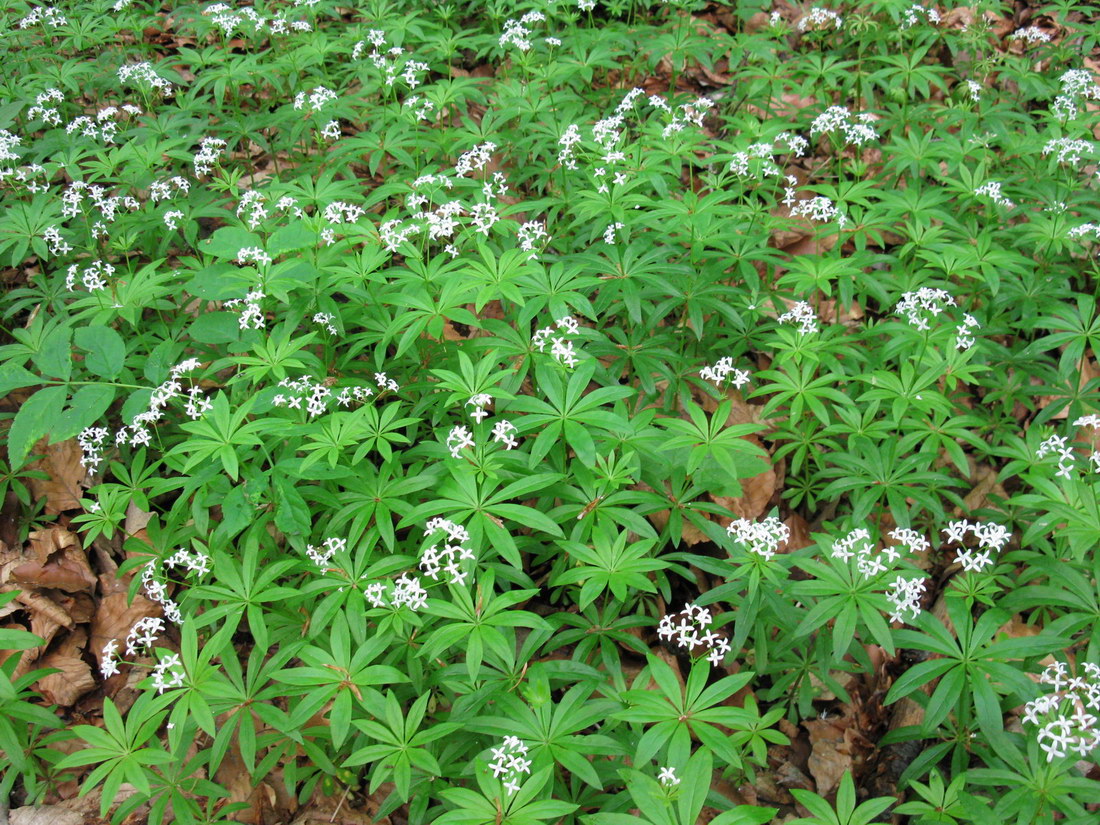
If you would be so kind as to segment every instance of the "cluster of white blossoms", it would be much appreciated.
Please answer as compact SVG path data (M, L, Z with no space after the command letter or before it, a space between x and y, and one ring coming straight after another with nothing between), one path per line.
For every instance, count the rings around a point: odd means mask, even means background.
M665 788L677 786L681 783L681 779L676 776L674 768L665 766L667 767L661 767L658 776L658 782Z
M175 653L169 653L162 658L154 668L152 675L153 683L152 687L156 689L159 695L166 690L184 686L185 675L179 655Z
M450 430L446 439L446 445L452 458L459 458L463 449L476 447L473 435L465 425L457 425ZM518 447L518 441L515 436L519 429L511 422L504 419L499 419L495 423L490 437L494 443L502 443L507 451Z
M229 299L223 302L223 307L229 309L242 308L238 321L240 329L264 329L266 325L266 318L262 309L260 303L267 295L258 288L248 292L244 298Z
M787 197L784 198L784 204L790 208L790 217L804 217L810 220L824 223L835 220L838 224L838 228L842 229L846 226L848 219L844 212L837 207L831 199L823 196L818 196L801 200L794 200L793 187L788 187Z
M386 581L371 582L364 590L364 597L373 608L380 608L389 607L395 609L406 607L414 611L422 610L427 605L428 593L421 585L419 579L404 573L392 582Z
M1036 458L1040 460L1051 454L1058 454L1058 469L1055 474L1059 478L1071 479L1077 461L1077 457L1073 450L1067 446L1068 436L1061 436L1053 434L1040 443L1036 451ZM1100 428L1100 417L1096 413L1078 418L1073 422L1074 426L1088 426L1095 429ZM1100 450L1094 450L1088 457L1093 473L1100 473Z
M839 14L829 9L814 6L799 20L798 30L802 32L817 30L838 30L842 28L843 20Z
M470 398L466 403L466 406L471 406L474 408L470 415L477 423L481 423L482 420L490 414L485 407L492 403L492 396L487 393L478 393Z
M396 83L399 76L411 90L423 83L423 76L430 70L428 64L406 57L406 50L397 46L386 47L386 36L382 30L369 30L368 37L372 50L367 58L375 68L382 72L384 85L392 88ZM353 48L352 57L354 61L360 60L367 46L367 41L358 41Z
M324 540L319 548L311 544L307 544L306 551L307 556L320 570L324 571L336 553L346 549L347 539L336 537L329 537Z
M929 549L929 543L917 532L907 528L900 528L890 532L890 537L897 541L899 545L888 545L876 553L868 529L858 528L849 532L844 538L832 542L830 553L831 557L847 564L854 560L857 572L866 580L871 580L891 572L904 555ZM886 595L893 608L890 621L900 622L914 619L920 612L920 600L926 589L924 579L910 578L898 575L890 584L891 590ZM903 547L905 554L898 549Z
M953 307L957 305L952 295L945 290L931 287L923 287L915 291L904 293L901 299L895 306L895 314L905 316L909 324L922 331L928 331L931 327L925 314L935 317L944 311L945 306Z
M691 103L681 104L673 114L672 119L662 130L662 138L667 139L672 135L686 129L690 124L698 128L702 128L706 113L714 106L714 102L708 97L700 97Z
M293 409L302 409L303 405L309 416L313 418L326 412L330 403L334 401L340 406L346 407L354 403L362 403L375 395L375 391L369 387L359 385L343 388L337 393L321 382L314 383L308 376L296 379L283 378L277 386L288 391L276 395L272 400L272 406ZM376 377L376 381L381 389L389 389L392 383L394 390L397 386L380 372Z
M842 135L845 143L861 147L866 143L876 140L878 135L873 125L876 119L875 115L865 112L853 116L849 109L843 106L831 106L814 119L810 131L811 138L821 133L826 135L837 133Z
M545 21L546 17L542 12L530 11L522 16L519 20L509 19L505 21L504 29L498 40L499 47L503 49L511 45L523 52L528 51L531 47L531 31L528 27L534 23Z
M539 252L544 249L552 239L546 230L545 223L537 221L527 221L521 225L517 231L517 239L521 250L530 253L527 260L533 260L537 259Z
M974 191L975 196L987 197L995 203L1006 208L1013 208L1016 204L1002 193L1002 185L1000 182L990 181L976 188Z
M289 21L285 16L285 12L281 12L274 17L269 18L256 12L253 7L243 6L237 9L223 2L216 2L203 9L202 16L209 16L216 27L220 29L226 38L238 31L244 33L245 23L251 24L253 34L258 34L266 30L272 34L279 35L295 32L312 32L312 25L306 20Z
M963 569L969 572L980 572L994 563L992 553L999 553L1011 538L1011 534L1001 525L994 523L971 522L965 519L951 522L942 531L945 535L945 541L952 544L962 544L967 534L971 534L978 540L978 548L964 547L957 550L955 561L962 565Z
M9 185L14 184L20 185L28 192L32 194L44 193L50 190L50 183L45 168L38 164L32 163L28 165L16 168L6 167L0 167L0 181ZM3 139L0 135L0 155L3 155Z
M175 567L182 567L201 578L210 571L210 557L198 552L191 553L181 547L177 552L162 563L154 560L143 567L140 579L146 597L162 606L166 618L176 624L183 624L183 619L178 603L169 596L167 583L164 579L163 570L157 570L161 567L175 571Z
M1044 157L1054 154L1057 163L1067 163L1076 167L1081 161L1084 154L1092 154L1094 148L1091 142L1084 140L1063 137L1050 139L1045 145L1042 151Z
M901 25L901 29L908 29L918 24L922 18L932 25L938 25L941 21L941 16L935 8L927 9L919 5L914 4L904 11Z
M169 378L152 391L148 409L134 416L129 426L123 426L116 432L115 439L116 446L127 442L130 446L139 446L148 445L151 441L151 433L147 427L161 419L170 401L184 394L181 380L183 375L200 367L199 359L189 358L170 369ZM202 396L201 387L192 387L186 392L185 411L192 419L198 419L212 408L212 404Z
M172 97L174 90L172 84L165 79L158 76L150 63L146 62L141 62L134 64L125 64L118 69L118 77L121 82L125 83L129 82L138 87L158 90L164 98Z
M152 601L162 605L165 619L181 625L184 620L178 605L168 594L167 585L158 574L158 568L162 567L171 570L181 567L200 578L210 572L210 558L201 552L191 552L181 548L162 562L155 560L145 565L140 578L145 595ZM158 637L166 631L164 620L159 617L142 617L130 628L125 643L125 652L129 657L152 647ZM104 679L119 672L118 639L111 639L101 650L101 673ZM182 684L182 676L165 680L164 675L172 665L168 665L159 671L154 671L154 685L159 691Z
M1100 86L1095 81L1091 72L1086 69L1073 69L1065 72L1059 79L1062 87L1052 106L1052 112L1058 117L1064 120L1068 120L1076 118L1083 107L1084 102L1090 100L1100 100Z
M547 327L537 330L532 337L532 345L540 352L545 351L546 344L550 343L550 354L560 363L569 368L575 367L579 362L573 341L564 336L569 335L575 335L579 333L580 323L570 315L555 320L553 327Z
M131 104L124 104L120 107L112 106L105 107L99 110L94 117L86 115L79 116L66 125L65 132L70 135L77 133L82 137L101 140L104 144L114 144L119 127L121 119L134 117L141 114L141 109Z
M744 151L735 152L726 169L740 178L750 178L761 180L772 177L783 177L783 170L776 164L774 157L782 151L773 144L761 142L749 145ZM774 139L778 142L786 143L786 151L798 157L803 157L810 143L802 136L788 132L783 132ZM798 184L796 178L791 186Z
M727 534L737 543L745 546L748 551L760 556L766 561L771 560L778 550L779 546L790 538L790 528L775 516L770 516L759 522L753 522L743 518L733 521L727 528Z
M713 622L712 616L709 610L692 603L686 606L679 614L668 614L663 616L658 627L658 638L668 641L676 636L677 646L690 652L697 646L701 645L707 648L708 652L705 659L715 666L720 664L724 656L731 652L731 647L727 640L710 629ZM677 615L681 618L676 624Z
M497 144L490 142L476 145L460 155L454 169L455 176L462 177L483 169L492 159L492 154L497 150Z
M527 746L517 737L510 735L505 736L500 747L491 749L492 759L488 767L493 772L494 778L502 778L503 785L510 796L520 789L519 778L524 774L531 774L531 760L524 758L528 751Z
M102 451L110 432L106 428L98 427L87 427L77 437L77 441L82 451L81 466L93 473L102 461Z
M424 575L438 582L441 574L445 574L451 584L464 585L470 571L461 569L461 561L477 560L473 551L464 545L470 540L469 533L464 527L444 518L434 518L427 522L424 533L426 538L440 532L447 533L447 540L441 543L437 542L422 551L419 565Z
M90 292L105 290L110 284L109 278L115 273L115 267L111 264L101 261L92 261L89 265L81 269L79 264L73 263L68 268L65 281L66 289L73 292L77 287L77 277L80 276L80 283L82 287Z
M801 335L810 334L818 332L818 319L811 305L807 302L797 302L786 312L780 315L776 320L780 323L788 323L797 324Z
M103 186L91 184L81 181L72 181L61 196L63 206L62 213L65 218L76 218L83 212L86 218L93 219L89 213L93 210L98 213L98 218L93 225L92 234L97 239L106 234L106 224L114 221L120 209L124 208L133 211L138 210L141 206L140 202L132 196L109 195ZM90 210L85 205L85 198L90 202Z
M223 139L212 137L203 137L200 142L199 151L194 154L192 160L193 169L196 176L210 173L227 148L227 142Z
M1031 45L1038 43L1046 43L1051 41L1051 35L1047 32L1035 26L1020 27L1010 35L1010 39L1022 40Z
M730 384L736 389L740 389L750 382L750 372L735 368L731 357L721 357L713 366L705 366L700 372L700 376L705 380L710 381L719 387L731 376Z
M1025 724L1040 725L1037 737L1039 746L1046 754L1048 762L1073 754L1084 758L1100 745L1100 728L1097 715L1092 712L1100 711L1100 666L1093 663L1083 663L1084 676L1071 676L1065 662L1055 662L1046 668L1040 678L1041 684L1050 686L1053 691L1027 703L1022 720Z
M309 112L317 112L338 98L337 94L333 91L324 86L316 86L308 94L304 91L296 93L293 103L293 109L300 110L307 108L307 103Z
M18 28L24 30L40 24L45 27L58 28L67 24L67 19L61 10L51 5L33 7L29 13L18 21Z

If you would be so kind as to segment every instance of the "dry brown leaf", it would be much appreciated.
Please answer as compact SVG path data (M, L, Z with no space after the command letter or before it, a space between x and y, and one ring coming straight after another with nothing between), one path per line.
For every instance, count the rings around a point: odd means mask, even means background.
M113 639L124 640L133 626L141 619L160 616L162 612L161 606L138 593L130 605L126 590L109 593L103 597L91 625L90 646L98 661L102 666L102 648Z
M34 447L33 453L44 455L28 467L40 471L48 475L47 479L29 478L28 482L32 494L36 499L46 497L45 513L50 514L58 514L67 510L79 509L86 472L81 464L82 452L75 438L47 446L44 440Z
M825 796L835 789L844 773L852 768L852 753L850 737L850 727L842 718L835 720L817 719L804 721L803 725L809 733L811 752L808 762L810 772L816 784L816 793Z
M88 665L80 656L58 652L49 654L39 661L37 666L45 668L56 668L59 672L42 677L35 683L35 688L48 702L63 707L70 707L76 703L79 698L96 687L96 681Z
M59 589L70 593L90 590L94 588L96 580L84 552L80 547L74 534L59 527L52 527L47 530L37 531L30 534L28 547L30 559L12 568L10 572L11 580L21 585L33 587Z
M57 805L47 805L38 807L27 806L18 808L11 811L9 816L11 825L84 825L84 816L79 812Z

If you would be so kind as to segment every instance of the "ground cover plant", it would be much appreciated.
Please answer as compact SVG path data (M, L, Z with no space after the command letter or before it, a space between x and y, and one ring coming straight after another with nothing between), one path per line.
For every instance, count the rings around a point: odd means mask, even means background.
M1089 3L803 4L542 0L199 3L80 0L55 6L17 3L5 8L0 79L0 372L3 514L0 524L0 822L18 805L116 823L341 821L452 825L1095 822L1100 810L1100 498L1100 317L1097 312L1098 16Z

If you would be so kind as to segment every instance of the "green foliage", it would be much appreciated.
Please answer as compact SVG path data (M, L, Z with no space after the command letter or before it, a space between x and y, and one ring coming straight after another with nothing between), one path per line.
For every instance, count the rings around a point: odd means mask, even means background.
M0 315L0 390L5 441L0 486L21 538L52 518L165 612L110 640L94 638L81 656L104 676L141 674L134 703L107 681L101 722L45 708L15 655L0 665L0 800L36 802L68 776L102 793L102 816L212 824L235 813L217 773L239 759L253 787L281 781L280 800L340 795L412 824L754 825L782 817L816 825L867 825L886 816L894 797L856 799L861 777L846 773L833 800L798 787L784 809L733 804L716 781L753 782L797 724L858 698L870 719L910 700L924 715L878 743L912 748L893 813L920 823L1087 821L1100 797L1089 773L1100 676L1100 484L1097 277L1096 80L1084 61L1100 40L1089 4L1053 3L1030 17L1035 28L1004 36L1007 4L981 1L959 22L901 0L852 9L806 8L676 2L298 4L273 0L249 8L75 3L59 8L8 8L2 52L15 71L0 80L0 259L9 267ZM76 438L86 473L62 479L80 505L58 515L42 491L51 446ZM3 593L2 649L34 649L22 605Z

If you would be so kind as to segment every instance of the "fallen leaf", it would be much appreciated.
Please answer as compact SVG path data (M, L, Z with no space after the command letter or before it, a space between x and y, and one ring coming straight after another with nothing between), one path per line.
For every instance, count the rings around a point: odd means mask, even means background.
M86 634L82 631L78 634L70 634L60 649L47 655L37 663L40 668L56 668L59 672L42 677L36 682L35 689L40 692L47 701L62 707L70 707L76 703L79 698L96 687L96 681L88 665L81 656L83 647L86 642Z
M816 784L816 792L823 796L832 792L837 786L844 773L852 768L852 757L848 726L841 717L838 721L819 719L808 720L801 723L808 730L811 747L811 754L808 761L809 770Z
M31 477L27 481L32 494L36 499L46 497L45 513L58 514L67 510L79 509L86 472L81 463L83 453L75 438L47 446L44 439L32 452L44 456L29 465L29 469L41 471L49 477L42 479Z
M69 593L92 590L97 582L84 552L80 547L74 534L59 527L52 527L47 530L30 533L28 547L30 559L12 568L10 574L11 580L22 585L40 588L55 588Z
M84 825L85 820L81 813L58 805L46 805L38 807L26 806L11 810L9 816L11 825Z

